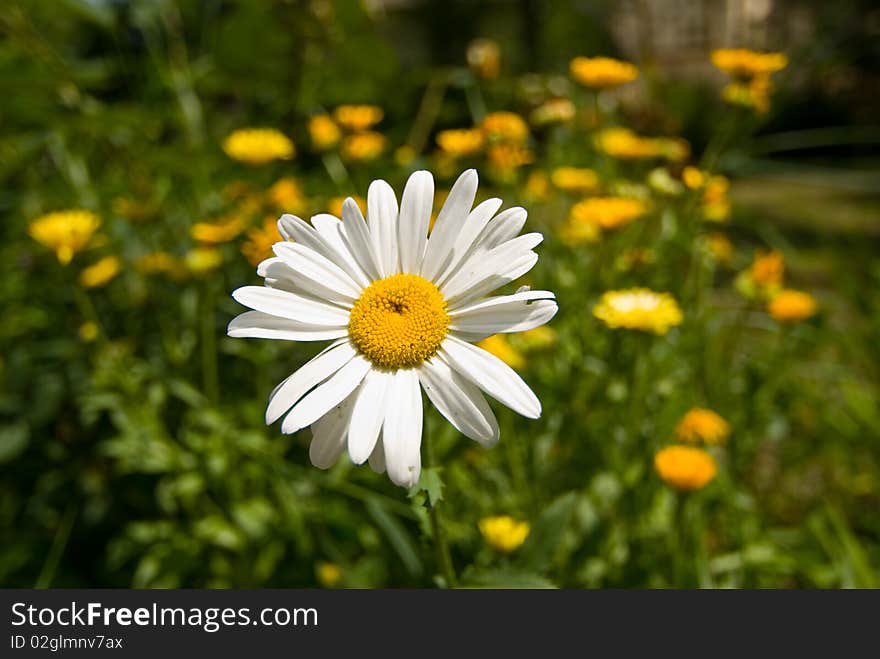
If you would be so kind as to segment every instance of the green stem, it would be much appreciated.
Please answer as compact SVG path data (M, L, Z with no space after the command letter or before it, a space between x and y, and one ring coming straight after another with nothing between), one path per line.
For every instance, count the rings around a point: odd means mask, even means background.
M77 512L76 506L72 503L65 513L56 531L52 545L34 587L38 589L44 589L49 587L53 580L61 557L63 553L69 538Z
M456 588L457 580L446 535L438 506L439 502L429 503L429 515L438 568L443 576L445 588ZM426 432L425 436L426 460L428 469L435 464L434 457L433 444L430 439L429 433Z
M219 384L217 346L214 322L214 312L215 308L213 287L207 282L202 289L202 309L200 314L201 350L203 385L205 393L209 400L214 403L218 402L219 392Z

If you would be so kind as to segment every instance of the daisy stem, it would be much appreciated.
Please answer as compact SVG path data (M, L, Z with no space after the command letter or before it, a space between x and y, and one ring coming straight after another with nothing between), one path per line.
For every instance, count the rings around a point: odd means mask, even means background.
M457 584L457 579L447 539L438 506L439 500L429 504L429 515L438 568L443 576L446 588L455 588ZM428 433L426 433L425 440L426 456L428 467L432 467L435 463L434 457L433 444Z

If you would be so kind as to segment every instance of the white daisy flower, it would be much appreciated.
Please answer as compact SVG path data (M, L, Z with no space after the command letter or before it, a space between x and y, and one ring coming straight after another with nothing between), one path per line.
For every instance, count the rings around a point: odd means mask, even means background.
M351 197L343 205L342 220L328 214L317 215L308 223L292 215L283 215L277 224L286 241L273 245L275 256L257 266L266 286L245 286L233 292L234 299L251 309L230 322L228 336L304 341L333 340L327 348L277 386L271 394L266 413L267 425L284 416L281 431L287 434L311 426L310 460L322 470L332 466L346 447L354 464L368 463L378 472L386 471L395 484L411 488L420 478L423 413L420 389L457 430L489 448L500 438L497 421L481 391L528 418L539 418L542 406L533 392L508 365L471 343L497 333L525 331L547 323L558 311L553 292L522 289L511 295L488 296L492 291L526 274L539 259L533 250L543 239L540 233L517 236L528 215L523 208L512 208L496 214L503 202L491 198L472 208L479 181L475 170L467 170L458 178L428 235L435 190L432 175L426 171L414 172L405 186L400 206L390 185L379 179L369 187L367 221Z

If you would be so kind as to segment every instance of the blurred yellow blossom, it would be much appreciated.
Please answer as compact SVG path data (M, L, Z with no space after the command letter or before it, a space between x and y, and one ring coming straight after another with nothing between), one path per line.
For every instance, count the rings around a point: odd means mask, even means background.
M599 180L597 175L593 169L572 167L558 167L551 172L550 179L555 187L566 192L575 193L586 193L595 190L598 186Z
M173 275L179 275L183 273L185 268L181 261L169 253L160 251L144 255L135 262L135 269L142 274L152 274L161 273Z
M627 225L647 212L647 205L642 200L617 197L595 197L582 200L572 207L569 217L570 222L577 224L591 224L606 230L615 229Z
M575 105L568 98L553 98L546 101L534 109L529 116L531 123L536 126L543 126L551 124L568 122L574 118L576 111Z
M453 157L465 157L474 155L480 152L484 145L485 139L482 130L476 128L472 129L453 129L440 131L436 137L436 141L439 147L447 154Z
M300 184L294 179L290 177L285 177L276 181L268 190L266 194L267 199L270 205L277 210L294 214L299 214L304 212L306 204L306 197Z
M746 49L739 48L737 49L716 49L711 54L711 60L714 66L731 76L741 78L750 78L756 76L772 74L786 67L789 61L785 54L777 52L761 53Z
M643 288L635 288L626 290L607 291L593 309L593 314L611 328L621 328L651 332L660 335L666 334L671 327L681 324L683 318L681 310L675 299L667 293L659 293Z
M701 210L704 218L709 221L724 222L729 218L730 212L730 202L728 197L729 181L726 177L719 175L708 177L703 193Z
M327 562L319 562L316 566L315 570L317 579L321 586L325 588L332 588L338 584L342 576L342 570L338 565Z
M341 138L341 132L339 127L328 114L321 114L310 117L308 124L308 131L313 149L317 151L325 151L334 147L338 144Z
M487 114L481 123L481 127L486 139L492 142L504 142L523 143L528 139L529 131L526 121L519 115L512 112L500 111Z
M662 156L661 144L655 139L642 137L627 128L621 127L603 129L595 138L597 148L612 157L620 159L644 159Z
M682 180L689 189L696 190L702 188L709 179L709 175L695 167L691 166L685 166L682 172Z
M98 338L100 331L98 325L92 321L86 321L79 327L79 335L80 339L87 343L90 343L94 341Z
M483 38L479 38L471 41L466 50L466 59L469 67L478 77L486 79L492 79L497 78L500 72L501 64L501 49L497 42L491 39Z
M783 323L796 323L807 319L816 314L818 305L814 297L808 293L796 290L784 289L772 297L768 305L768 310L771 316L776 320Z
M496 334L479 341L476 345L497 357L513 368L520 369L526 365L525 357L518 351L511 346L506 337L500 334Z
M342 207L345 200L349 197L342 196L330 198L327 203L327 212L339 218L342 216ZM352 195L351 197L355 202L363 214L366 215L367 211L367 204L366 199L358 195Z
M563 243L571 247L576 247L585 244L598 242L601 237L601 229L597 224L586 222L578 222L570 219L559 228L559 236Z
M724 444L730 433L730 427L726 420L714 411L704 408L692 408L679 421L675 429L675 434L680 440L691 443Z
M272 246L276 243L284 240L279 232L277 226L277 220L273 217L267 217L260 226L251 228L247 233L247 239L241 246L241 252L253 266L257 266L262 261L273 256Z
M570 61L570 75L578 82L586 86L597 89L612 88L635 80L638 76L639 72L637 67L629 63L606 57L577 57Z
M487 158L491 166L502 171L512 171L524 165L534 162L535 158L534 153L526 147L519 144L505 143L491 145L487 152Z
M529 535L530 529L528 522L520 521L506 515L487 517L480 520L478 524L479 529L486 543L495 549L504 553L511 553L520 547Z
M383 110L379 107L372 105L341 105L334 110L333 117L338 124L348 130L355 131L365 131L381 121L384 116Z
M378 158L385 150L387 146L387 138L380 133L373 131L366 131L349 135L344 138L342 146L342 153L348 160L357 161L369 161Z
M704 237L703 241L706 249L713 258L720 263L729 264L733 258L734 250L733 246L729 239L722 233L714 233Z
M193 225L190 230L192 236L197 242L208 244L219 244L231 241L241 234L245 229L245 224L242 219L236 216L224 218L211 222L200 222Z
M529 200L536 201L543 201L549 196L550 190L550 183L548 178L544 172L536 170L530 173L524 185L524 191L525 195Z
M782 285L785 267L784 257L781 252L775 250L767 252L757 251L750 269L751 277L755 284L761 287L770 288L777 288Z
M754 78L747 82L732 82L723 88L721 94L723 100L727 103L752 109L761 115L770 110L770 94L772 86L769 76L761 75Z
M39 217L29 223L28 233L33 239L55 252L57 258L60 263L66 265L72 260L75 254L85 249L93 235L100 225L100 218L91 211L78 209L53 212Z
M715 460L709 453L702 449L688 446L675 445L664 448L655 455L654 463L656 471L667 484L679 490L686 491L694 491L703 488L716 476L717 468Z
M196 275L206 274L221 265L223 259L222 254L219 249L212 247L197 247L187 252L184 258L184 262L189 271Z
M224 140L223 149L229 157L242 162L253 165L265 164L274 160L282 160L291 159L295 154L293 142L278 130L267 128L248 128L234 131Z
M121 270L122 264L118 257L110 255L83 269L80 275L80 283L86 288L97 288L105 285L115 277Z

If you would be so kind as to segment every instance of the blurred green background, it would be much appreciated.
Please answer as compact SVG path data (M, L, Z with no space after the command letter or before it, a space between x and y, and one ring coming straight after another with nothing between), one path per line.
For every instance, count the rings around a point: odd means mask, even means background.
M880 587L880 101L880 11L869 1L826 3L770 0L522 1L7 0L0 5L0 210L3 214L0 435L0 585L11 587L158 587L431 586L438 572L425 505L440 489L453 562L465 585L600 587ZM610 55L639 65L639 81L597 100L604 119L650 135L679 135L689 141L695 165L737 111L718 99L724 77L708 63L710 50L731 45L786 52L791 64L775 77L771 111L743 116L714 166L731 180L732 216L722 228L736 250L728 266L705 262L694 247L706 233L688 201L669 200L646 184L650 166L604 161L579 129L533 130L535 161L511 177L481 175L481 192L530 209L529 227L548 236L528 283L559 294L556 345L526 357L520 371L544 403L544 417L530 422L497 407L503 439L489 452L460 436L432 410L426 420L438 467L426 471L422 490L409 494L345 459L327 473L308 465L308 430L289 437L262 422L267 394L318 347L226 338L225 325L240 309L228 292L258 279L240 247L245 235L210 248L220 261L199 265L192 225L249 209L249 227L278 212L259 195L283 176L297 181L302 216L325 211L336 197L364 193L372 178L386 178L399 192L409 171L425 166L438 172L440 189L460 170L436 155L435 132L477 124L485 111L510 110L526 115L537 97L570 96L581 111L590 104L566 75L576 55ZM535 195L528 176L564 165L590 166L616 191L628 182L653 199L649 218L599 243L575 248L555 236L573 201L564 194ZM653 453L670 442L677 418L696 404L713 408L733 426L715 481L690 495L673 491L653 472ZM780 327L735 288L736 271L747 268L756 249L776 249L785 255L787 281L819 299L820 315L794 327ZM381 106L388 149L376 160L346 163L310 148L308 118L354 102ZM607 330L589 312L603 290L637 285L673 292L682 304L686 321L664 338ZM28 236L28 225L45 212L89 208L103 220L96 240L68 266ZM291 137L295 158L252 168L225 156L221 145L230 131L247 126L271 126ZM480 535L478 520L503 513L531 523L529 538L515 553L496 552ZM466 64L467 45L478 36L495 40L502 54L500 76L482 81ZM120 258L123 271L104 287L78 285L81 269L108 254ZM165 252L189 267L158 275L135 266L152 253Z

